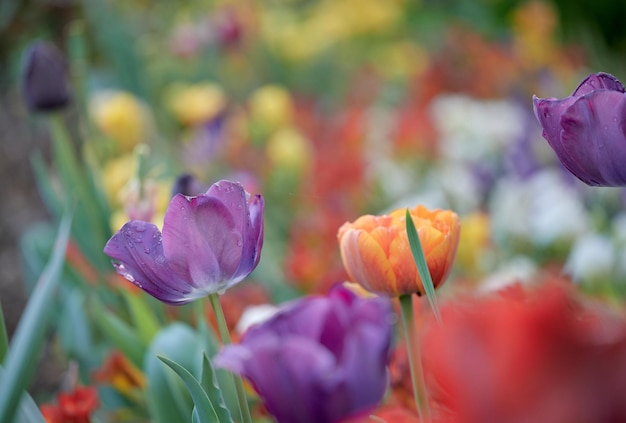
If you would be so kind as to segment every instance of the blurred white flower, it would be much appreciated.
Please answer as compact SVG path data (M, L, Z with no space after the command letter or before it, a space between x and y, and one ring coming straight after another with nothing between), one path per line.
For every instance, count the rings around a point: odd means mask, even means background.
M479 100L467 96L455 94L440 95L432 101L430 108L434 124L441 136L439 145L443 156L449 159L473 162L490 158L499 159L500 154L505 146L519 138L523 134L525 122L525 115L520 106L509 100Z
M557 242L572 242L577 238L588 231L590 224L590 218L575 188L567 184L558 171L550 169L546 169L538 172L529 178L524 180L513 178L502 179L497 183L490 200L490 212L494 237L498 242L505 243L509 241L524 241L529 242L536 246L545 247Z
M243 312L237 324L235 329L238 334L243 334L247 329L256 324L266 321L278 312L278 307L270 304L263 304L261 305L249 306Z
M537 271L537 267L533 260L524 256L516 256L507 262L502 264L489 275L480 285L479 291L484 293L488 292L497 291L506 287L512 284L519 283L525 284L531 282Z
M596 233L588 233L577 240L574 245L567 260L565 267L565 272L570 275L576 281L591 281L601 279L605 279L611 276L615 264L616 256L616 249L613 241L608 236Z

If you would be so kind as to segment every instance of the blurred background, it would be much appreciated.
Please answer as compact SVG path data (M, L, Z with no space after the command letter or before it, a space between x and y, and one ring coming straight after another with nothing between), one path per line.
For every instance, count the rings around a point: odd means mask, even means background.
M180 174L194 175L184 184L203 187L222 177L242 180L250 192L264 192L268 205L266 250L260 272L269 285L272 298L280 300L298 292L319 292L343 277L334 238L339 225L360 215L420 202L436 207L451 207L466 219L455 277L462 281L497 286L508 275L526 277L551 265L595 286L626 272L620 265L626 237L623 191L619 189L590 191L564 173L546 143L532 114L531 95L567 97L586 73L604 71L626 80L626 2L615 0L484 0L469 2L461 0L211 0L199 1L37 0L2 0L0 7L0 295L10 335L16 326L28 292L23 236L28 230L52 219L39 191L32 165L35 155L50 165L50 134L43 118L26 108L21 89L25 48L36 39L50 40L66 55L74 88L73 101L63 117L75 125L74 144L98 178L111 210L109 230L114 231L133 214L127 205L142 206L133 194L132 177L151 184L150 200L157 223ZM40 390L54 389L59 379L54 360L45 360L35 384ZM589 251L610 251L576 268L572 255L579 251L586 258Z

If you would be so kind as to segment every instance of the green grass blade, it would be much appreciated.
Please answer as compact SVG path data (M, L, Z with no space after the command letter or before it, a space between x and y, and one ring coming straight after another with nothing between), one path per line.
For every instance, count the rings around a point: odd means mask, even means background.
M121 350L136 366L141 366L146 349L146 345L141 342L141 338L131 326L112 312L108 311L95 297L90 300L90 308L93 314L95 324L115 346Z
M183 381L187 387L193 399L200 422L206 423L221 422L219 419L215 409L208 395L199 383L189 371L179 364L162 356L157 357L174 371Z
M5 372L0 383L0 422L11 422L15 413L20 397L30 381L29 375L32 375L33 365L36 361L50 320L49 316L54 306L53 295L60 279L71 228L72 216L68 213L62 219L52 255L37 283L16 330L5 363Z
M437 302L435 290L422 247L420 242L418 233L409 210L407 208L406 215L406 230L412 253L415 262L429 303L438 322L441 322L441 317Z

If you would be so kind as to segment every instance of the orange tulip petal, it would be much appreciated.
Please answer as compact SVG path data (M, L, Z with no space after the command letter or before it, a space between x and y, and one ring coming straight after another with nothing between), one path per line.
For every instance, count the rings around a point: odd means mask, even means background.
M353 230L344 232L340 240L341 253L343 262L350 277L367 289L373 292L378 292L389 293L395 291L396 282L394 273L381 247L372 236L365 232L360 230Z

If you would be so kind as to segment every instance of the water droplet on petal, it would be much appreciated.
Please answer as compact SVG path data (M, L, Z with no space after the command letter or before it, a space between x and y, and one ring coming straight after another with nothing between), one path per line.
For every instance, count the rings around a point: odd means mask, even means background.
M144 253L146 254L150 254L151 251L150 248L144 248Z

